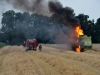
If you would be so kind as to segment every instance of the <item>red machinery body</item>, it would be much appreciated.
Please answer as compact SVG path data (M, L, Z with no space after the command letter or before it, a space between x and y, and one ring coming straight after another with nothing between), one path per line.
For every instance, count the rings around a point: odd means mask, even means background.
M38 45L37 41L34 39L27 39L26 44L26 49L28 50L32 50L30 49L36 50Z

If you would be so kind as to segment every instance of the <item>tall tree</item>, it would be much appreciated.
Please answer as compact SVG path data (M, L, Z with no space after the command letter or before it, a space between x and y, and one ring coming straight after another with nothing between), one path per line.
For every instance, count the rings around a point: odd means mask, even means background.
M15 12L12 10L8 10L10 11L5 11L7 12L3 13L2 17L3 16L2 20L1 24L2 22L2 30L4 34L5 32L5 36L7 40L8 38L11 42L12 38L13 40L11 32L15 31L14 30L15 20L14 16L15 18Z
M94 29L93 38L94 36L94 42L99 43L100 43L100 18L98 18L95 24Z
M81 27L83 30L85 35L92 36L92 40L95 40L94 39L94 26L95 28L94 20L89 20L89 16L88 15L80 14L77 16L75 17L78 18L80 22ZM94 42L95 41L93 41L93 42Z
M2 22L1 22L2 23L2 30L3 32L9 32L12 31L14 29L14 25L15 25L15 12L13 10L10 10L4 13L4 12L2 16L4 17L2 18ZM7 28L7 29L6 29ZM5 31L6 30L6 31Z

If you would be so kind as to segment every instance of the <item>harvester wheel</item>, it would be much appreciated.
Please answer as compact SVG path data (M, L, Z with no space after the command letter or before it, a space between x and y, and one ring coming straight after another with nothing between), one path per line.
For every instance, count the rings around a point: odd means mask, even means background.
M84 52L84 48L81 48L81 52Z

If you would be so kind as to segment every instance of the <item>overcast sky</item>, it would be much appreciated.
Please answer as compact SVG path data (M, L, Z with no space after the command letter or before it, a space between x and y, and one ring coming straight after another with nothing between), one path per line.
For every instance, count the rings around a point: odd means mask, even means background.
M67 6L72 7L70 8L74 9L75 14L77 15L81 13L84 13L85 15L89 15L90 19L89 17L90 20L94 19L96 21L99 17L100 19L100 0L59 0L65 8L65 6ZM8 10L14 9L9 5L4 3L0 3L0 21L1 23L1 19L2 13ZM18 11L18 10L17 9L17 11ZM1 25L0 24L0 26L1 26Z
M84 13L85 15L89 15L90 19L98 20L96 19L99 18L100 18L100 0L59 0L63 5L64 6L68 6L74 9L74 11L76 14L77 15L81 13Z

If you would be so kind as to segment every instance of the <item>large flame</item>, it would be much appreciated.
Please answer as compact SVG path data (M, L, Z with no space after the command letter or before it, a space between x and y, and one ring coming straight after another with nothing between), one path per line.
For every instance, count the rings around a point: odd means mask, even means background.
M79 45L76 49L76 52L80 52L81 48Z
M78 38L80 35L84 35L83 32L83 30L79 27L81 26L76 26L75 30Z
M79 36L84 35L83 31L78 23L75 29L77 37L81 37ZM79 45L76 49L76 52L80 52L81 48ZM79 41L80 40L77 40L77 44Z

